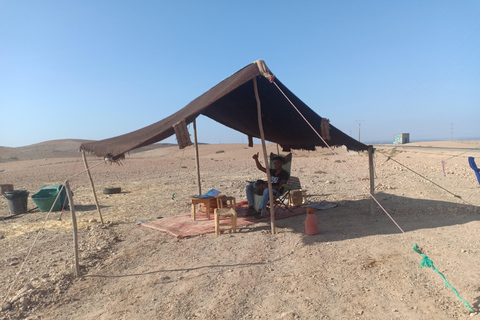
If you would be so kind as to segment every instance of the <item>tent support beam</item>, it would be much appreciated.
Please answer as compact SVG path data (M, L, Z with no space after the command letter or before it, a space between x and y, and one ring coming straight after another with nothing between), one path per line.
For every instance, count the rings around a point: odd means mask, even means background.
M69 180L65 180L65 187L69 203L71 213L73 230L73 239L74 251L75 269L76 277L79 278L82 276L80 270L79 262L78 247L78 241L77 222L72 194L69 184Z
M196 117L193 121L194 139L195 153L196 167L197 177L198 195L202 195L201 188L200 172L199 161L198 143L197 138L196 119Z
M370 201L370 210L372 214L375 212L375 202L373 198L375 190L374 173L374 168L373 155L375 150L372 145L369 145L368 148L369 167L370 187L370 193L372 197Z
M271 176L270 172L266 146L261 113L261 104L258 92L257 81L256 77L253 78L255 96L257 105L258 123L262 144L264 158L266 171L267 175L267 180L269 192L270 206L271 228L271 233L274 234L276 233L275 226L275 218L274 214L275 210L273 203L274 203L273 192L271 180Z
M102 225L104 224L104 223L100 208L96 194L95 189L94 183L89 169L86 157L85 152L86 151L82 150L82 155L84 164L89 178L92 189L93 194L97 209L97 210L99 214Z

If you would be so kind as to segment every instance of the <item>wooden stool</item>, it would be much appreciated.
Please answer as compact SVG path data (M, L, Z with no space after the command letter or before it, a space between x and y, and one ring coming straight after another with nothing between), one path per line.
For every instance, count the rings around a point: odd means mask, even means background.
M232 232L236 233L237 218L237 214L235 209L234 207L232 208L219 208L215 209L214 213L215 227L215 233L216 235L220 235L223 231L232 230ZM220 216L223 217L229 217L230 219L231 227L224 229L219 228L222 226L228 225L228 223L220 224Z
M236 201L235 197L229 196L224 196L222 197L218 197L217 200L217 208L233 208L236 212Z

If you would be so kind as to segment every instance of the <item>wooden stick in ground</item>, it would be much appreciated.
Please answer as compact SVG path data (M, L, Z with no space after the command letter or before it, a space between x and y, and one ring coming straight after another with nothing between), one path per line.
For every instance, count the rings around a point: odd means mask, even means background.
M99 214L102 225L104 224L104 223L100 208L96 194L95 189L94 183L89 169L85 153L86 152L82 150L82 154L83 160L90 182L92 189L93 194L97 209L97 210Z
M267 176L267 180L269 192L270 206L271 228L271 233L274 234L276 233L275 226L275 220L274 211L275 213L274 204L273 191L272 187L270 169L267 153L263 128L261 113L261 105L259 96L258 91L257 83L257 79L253 77L254 85L254 90L257 104L258 122L261 139L265 165Z
M69 180L65 181L65 185L67 196L69 200L69 204L72 218L73 231L74 247L75 269L76 273L76 277L80 277L82 276L80 271L78 255L78 241L77 228L77 224L75 212L73 199L69 184Z
M375 191L374 180L374 167L373 158L374 150L373 146L369 145L368 147L369 167L370 187L370 193L373 197ZM372 214L374 213L375 209L375 202L372 197L370 203L370 209Z
M198 191L198 195L202 195L201 188L200 172L199 165L199 158L198 145L197 136L196 123L196 119L194 119L193 123L194 135L195 155L196 164L197 178Z

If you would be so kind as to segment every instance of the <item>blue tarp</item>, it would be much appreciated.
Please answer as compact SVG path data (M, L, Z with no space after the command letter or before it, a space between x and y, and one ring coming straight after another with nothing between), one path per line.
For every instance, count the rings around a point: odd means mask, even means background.
M207 198L214 197L220 194L221 192L215 189L213 189L209 190L206 194L202 195L195 196L197 197L200 198Z
M480 170L477 166L475 162L474 157L469 157L468 159L470 166L474 171L476 175L478 181L480 184Z

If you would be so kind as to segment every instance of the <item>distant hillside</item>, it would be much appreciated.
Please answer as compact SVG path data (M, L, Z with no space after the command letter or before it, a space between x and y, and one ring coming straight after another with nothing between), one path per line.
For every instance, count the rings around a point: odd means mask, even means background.
M89 142L93 140L71 139L61 139L59 140L53 140L22 147L4 147L0 146L0 163L3 162L29 160L35 159L56 158L78 157L80 145L85 142ZM171 146L175 144L162 143L158 143L137 149L131 152L131 154Z

